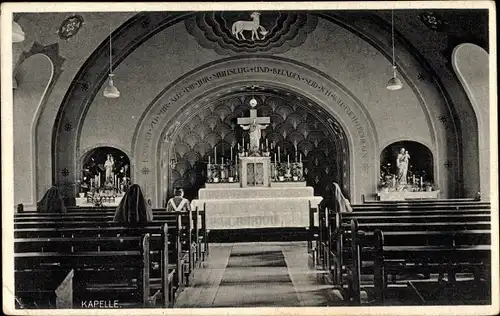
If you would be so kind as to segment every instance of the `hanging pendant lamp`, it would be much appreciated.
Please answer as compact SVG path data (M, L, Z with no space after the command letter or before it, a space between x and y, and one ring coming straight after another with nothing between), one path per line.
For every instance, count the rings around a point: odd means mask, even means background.
M25 34L21 27L17 22L13 21L12 26L12 42L14 43L18 43L24 41L25 37Z
M391 30L392 38L392 59L393 77L389 79L388 83L386 87L387 89L392 91L399 90L403 87L402 81L398 78L397 77L397 68L395 62L395 51L394 30L394 10L392 10L392 32Z
M109 72L109 77L108 84L105 88L103 92L104 97L112 99L117 98L121 95L120 94L119 90L114 86L113 78L114 74L112 72L112 42L111 44L112 39L111 28L111 24L110 26L109 47L109 57L110 61Z

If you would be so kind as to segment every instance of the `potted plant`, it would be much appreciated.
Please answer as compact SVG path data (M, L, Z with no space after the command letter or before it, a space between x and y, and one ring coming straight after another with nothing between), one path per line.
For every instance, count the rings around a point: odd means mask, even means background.
M433 186L432 182L428 181L425 181L424 184L425 190L428 192L433 191Z
M285 180L284 174L285 175L287 169L286 168L286 164L279 164L277 168L278 172L278 179L281 183L282 182Z

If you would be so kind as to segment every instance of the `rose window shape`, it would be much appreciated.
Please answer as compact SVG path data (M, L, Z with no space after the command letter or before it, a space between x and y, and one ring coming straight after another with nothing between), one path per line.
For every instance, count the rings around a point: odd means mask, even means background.
M83 26L84 22L83 18L79 15L75 15L67 18L63 21L60 27L57 32L61 39L69 40L72 37L76 35L81 28Z

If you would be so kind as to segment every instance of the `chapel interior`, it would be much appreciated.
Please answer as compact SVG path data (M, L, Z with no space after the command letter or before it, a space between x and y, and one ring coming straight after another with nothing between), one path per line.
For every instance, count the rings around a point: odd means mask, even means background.
M14 273L16 308L149 308L385 306L402 305L492 305L491 214L492 188L490 149L490 39L489 10L485 9L431 9L296 11L69 12L13 14L12 73L13 113ZM139 227L112 223L116 208L122 206L133 183L138 185L154 219ZM167 213L167 203L182 188L191 210ZM54 186L65 212L39 208Z

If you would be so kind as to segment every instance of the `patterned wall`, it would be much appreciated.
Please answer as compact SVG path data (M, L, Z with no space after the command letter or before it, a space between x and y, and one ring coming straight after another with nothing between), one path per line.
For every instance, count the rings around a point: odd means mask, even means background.
M238 117L249 116L248 100L254 96L258 101L257 111L259 116L269 116L272 122L262 133L263 137L281 147L282 161L286 161L286 154L290 154L290 160L294 161L295 143L302 156L307 185L314 187L316 195L331 196L333 181L338 182L349 197L349 153L345 134L333 117L315 108L316 106L301 98L286 97L282 95L260 92L258 93L233 95L221 99L198 112L187 121L181 128L174 141L174 150L176 158L176 164L171 173L168 196L172 195L172 188L182 185L188 198L195 198L199 189L204 185L206 177L205 172L209 154L213 162L215 145L217 149L217 164L223 156L226 160L230 158L231 143L235 146L245 136L245 143L248 143L248 132L241 129L236 123ZM169 172L167 163L163 172Z

